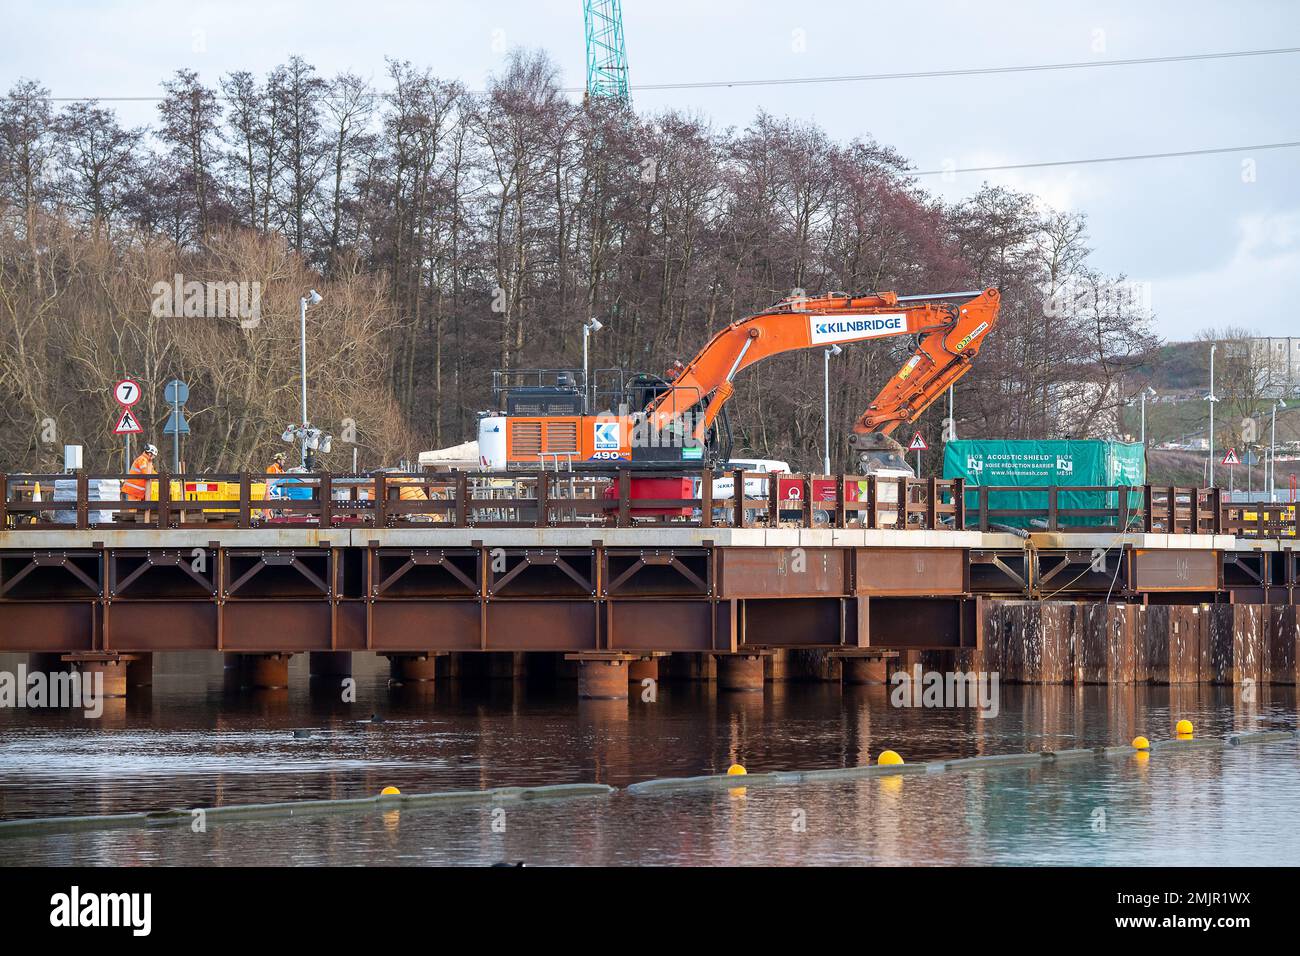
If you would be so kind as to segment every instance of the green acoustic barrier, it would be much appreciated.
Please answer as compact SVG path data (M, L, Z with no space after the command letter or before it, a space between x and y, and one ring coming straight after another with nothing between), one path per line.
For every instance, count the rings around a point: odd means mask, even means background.
M962 478L966 484L967 523L974 526L980 501L979 486L1003 488L988 493L989 522L1031 530L1045 530L1049 501L1048 486L1062 489L1056 494L1059 526L1120 529L1118 516L1070 514L1076 510L1118 509L1120 492L1065 490L1090 486L1127 486L1136 489L1127 493L1130 512L1140 509L1146 476L1144 449L1141 445L1105 440L958 440L944 445L944 478ZM1031 510L1032 514L999 513ZM1134 517L1131 530L1139 530Z

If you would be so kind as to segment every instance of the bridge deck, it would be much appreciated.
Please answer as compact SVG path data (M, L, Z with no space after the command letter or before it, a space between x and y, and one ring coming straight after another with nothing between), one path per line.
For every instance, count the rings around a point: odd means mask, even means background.
M1048 488L1039 532L998 531L983 488L975 515L960 481L732 474L740 498L713 498L716 475L695 472L697 499L648 498L627 472L595 482L583 498L572 475L438 476L348 478L323 475L302 479L311 499L257 498L252 477L242 474L234 499L169 501L173 479L150 478L162 500L94 500L88 476L54 478L67 501L22 499L35 476L6 476L0 529L0 650L102 654L201 649L255 653L355 650L401 653L482 651L652 654L679 651L738 653L767 648L978 650L983 647L984 607L990 600L1073 601L1146 605L1242 604L1292 606L1300 599L1300 562L1293 506L1228 504L1212 489L1094 489L1099 507L1066 511ZM378 496L332 500L350 480L352 492ZM767 494L751 494L754 480L766 481Z

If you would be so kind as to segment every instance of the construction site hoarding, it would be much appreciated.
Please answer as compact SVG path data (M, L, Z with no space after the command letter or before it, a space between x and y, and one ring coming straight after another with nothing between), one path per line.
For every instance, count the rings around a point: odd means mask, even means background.
M1142 444L1090 439L1084 440L961 440L945 444L943 478L963 478L967 486L966 505L971 525L976 521L979 497L978 486L1026 489L1022 491L1002 490L988 493L988 506L992 523L1033 530L1044 527L1044 519L1004 513L1031 509L1043 512L1048 508L1049 487L1129 486L1138 489L1145 483L1146 474L1144 450ZM1115 519L1070 513L1075 510L1114 509L1119 504L1117 492L1091 491L1057 492L1060 525L1089 527L1113 525ZM1129 493L1129 508L1136 509L1142 502L1140 490Z

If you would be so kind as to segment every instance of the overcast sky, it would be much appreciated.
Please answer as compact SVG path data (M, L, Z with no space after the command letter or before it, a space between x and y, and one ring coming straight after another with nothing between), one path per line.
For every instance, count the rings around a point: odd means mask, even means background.
M839 140L870 136L901 151L921 170L1038 162L1296 141L1300 139L1300 54L1069 71L632 93L638 110L696 109L720 127L745 125L759 110L817 121ZM904 2L783 2L623 0L632 85L942 70L1300 47L1300 2ZM193 68L210 86L231 69L265 72L296 52L327 76L352 69L384 87L384 56L407 59L480 90L510 46L542 47L562 67L566 87L585 82L582 0L522 2L234 2L1 2L0 79L6 89L19 77L37 77L57 96L156 96L161 79L181 67ZM924 178L926 187L955 201L987 181L1032 191L1057 208L1086 212L1098 267L1148 284L1160 334L1182 340L1209 326L1242 325L1263 334L1300 334L1300 148ZM130 126L154 122L153 103L113 104Z

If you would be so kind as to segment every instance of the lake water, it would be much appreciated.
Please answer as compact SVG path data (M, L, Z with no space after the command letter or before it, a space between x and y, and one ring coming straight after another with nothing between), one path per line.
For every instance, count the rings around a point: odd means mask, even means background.
M894 708L887 687L807 683L770 683L762 694L720 694L711 683L663 682L656 701L578 701L573 682L442 681L413 690L388 688L386 662L356 655L357 704L307 690L306 659L294 659L290 691L225 694L219 656L158 655L153 688L107 704L101 720L87 720L77 711L0 710L0 819L374 795L387 784L412 792L600 781L619 788L651 778L720 773L737 761L753 772L864 766L889 747L910 761L1124 743L1137 734L1166 739L1179 717L1194 720L1198 736L1296 727L1295 687L1260 687L1253 702L1232 687L1001 687L1000 712L992 719L967 709ZM0 863L187 864L397 864L526 862L530 864L1291 864L1300 857L1300 748L1292 741L1075 763L782 786L581 798L492 807L424 808L210 824L205 834L179 826L0 838ZM20 659L0 657L0 670L12 670Z

